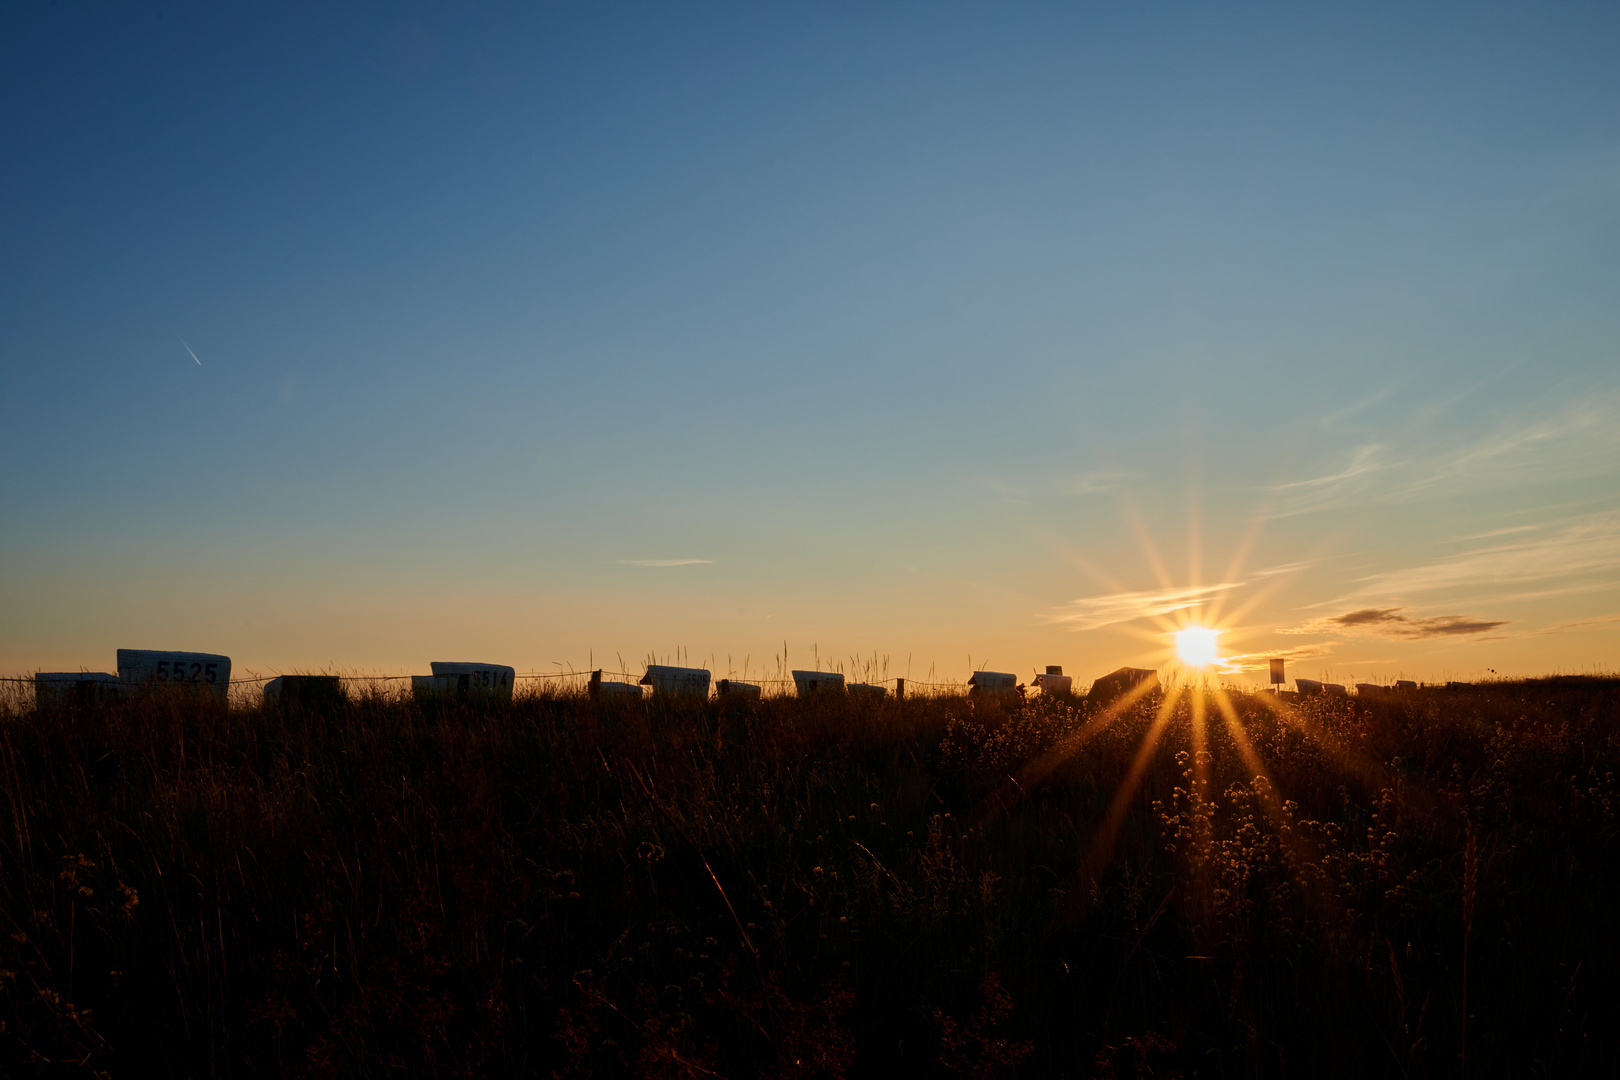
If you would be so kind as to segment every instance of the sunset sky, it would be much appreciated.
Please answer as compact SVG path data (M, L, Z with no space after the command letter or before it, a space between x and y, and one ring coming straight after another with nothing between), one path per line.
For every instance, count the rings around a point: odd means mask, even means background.
M1060 664L1083 682L1123 664L1159 666L1177 624L1215 624L1231 681L1262 682L1265 656L1291 657L1290 677L1456 679L1620 669L1620 6L1462 5L686 4L121 4L26 0L0 8L0 372L0 673L113 667L116 647L229 653L236 671L425 671L429 660L489 660L529 671L683 658L729 675L843 663L875 655L915 681Z

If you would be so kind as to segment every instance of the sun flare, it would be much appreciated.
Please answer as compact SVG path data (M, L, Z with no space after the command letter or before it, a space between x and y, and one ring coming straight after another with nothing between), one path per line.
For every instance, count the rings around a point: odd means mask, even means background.
M1200 626L1193 626L1180 630L1175 634L1176 650L1181 662L1187 666L1199 668L1206 667L1217 661L1217 638L1220 631Z

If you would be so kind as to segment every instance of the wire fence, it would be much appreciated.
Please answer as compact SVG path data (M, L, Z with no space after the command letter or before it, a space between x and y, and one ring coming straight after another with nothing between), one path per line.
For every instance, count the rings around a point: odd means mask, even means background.
M564 679L575 678L589 679L596 675L638 678L633 672L593 669L556 672L527 672L514 674L514 680ZM926 681L903 677L867 678L850 685L876 685L889 686L900 684L910 687L966 688L971 685L967 680L943 681ZM261 685L287 675L299 677L312 676L332 677L333 673L313 672L289 672L273 675L234 677L229 680L230 685ZM425 676L415 674L363 676L337 674L337 678L345 682L381 682L404 681ZM769 678L745 675L741 677L727 675L726 680L754 685L796 685L799 680L792 678ZM0 677L0 683L35 685L39 677L31 676ZM87 678L97 673L79 673L64 673L66 677L47 680L54 682L74 682L74 674L81 674ZM834 671L812 673L818 675L844 674Z
M882 687L888 695L948 696L964 694L971 690L971 684L964 680L921 680L900 676L877 677L867 676L856 682L844 673L829 671L815 674L840 675L847 679L846 688L865 686ZM610 669L571 669L549 672L531 671L513 674L514 683L528 683L537 692L548 686L571 691L587 691L592 681L614 679L637 681L641 678L637 673ZM386 675L353 675L328 673L290 672L285 675L337 677L341 686L358 690L365 688L410 690L413 680L422 676L410 674ZM746 674L740 678L733 675L714 680L717 692L719 683L757 686L769 697L790 696L798 691L800 680L795 678L750 676ZM242 704L251 701L250 694L283 675L232 676L226 683L225 698ZM0 677L0 685L8 685L23 693L41 684L35 676ZM115 688L145 688L146 684L116 680L94 680L95 673L83 672L84 682L96 681ZM66 676L45 681L59 685L79 683L70 673L61 673Z

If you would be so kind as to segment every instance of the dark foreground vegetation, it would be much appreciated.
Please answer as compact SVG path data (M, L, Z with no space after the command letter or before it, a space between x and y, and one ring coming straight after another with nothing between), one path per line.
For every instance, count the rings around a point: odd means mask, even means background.
M0 1073L25 1075L838 1077L1611 1076L1620 1071L1620 851L1616 851L1620 691L1613 682L1564 680L1273 707L1251 696L1183 695L1162 713L1148 700L1110 717L1082 702L1000 707L960 699L772 701L740 709L672 702L599 707L579 696L540 696L499 707L360 699L322 711L273 711L172 698L40 715L14 704L0 720Z

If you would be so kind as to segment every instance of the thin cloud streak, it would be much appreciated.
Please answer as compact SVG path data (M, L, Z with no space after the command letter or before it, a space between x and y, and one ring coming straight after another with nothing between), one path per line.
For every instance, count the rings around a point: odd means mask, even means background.
M195 353L185 341L181 338L183 345L194 360L199 366L202 366L200 360Z
M1527 420L1507 420L1494 431L1430 453L1403 448L1397 461L1387 459L1394 447L1386 442L1368 442L1354 448L1345 467L1329 475L1275 484L1266 488L1272 519L1365 505L1395 503L1422 498L1438 490L1536 480L1544 483L1549 477L1612 471L1616 450L1620 448L1620 393L1608 391L1583 396Z
M1266 492L1274 504L1269 517L1281 518L1330 509L1365 501L1375 474L1386 472L1396 467L1379 460L1388 447L1378 443L1369 443L1355 448L1346 467L1333 474L1304 480L1271 485Z
M1217 660L1223 674L1235 674L1252 671L1268 670L1270 660L1281 659L1290 663L1319 659L1331 654L1338 643L1329 641L1305 644L1285 649L1259 653L1234 654Z
M1277 575L1294 573L1311 567L1318 564L1321 560L1313 559L1288 563L1253 571L1251 576L1258 577L1268 577Z
M1148 617L1159 616L1199 606L1212 596L1242 586L1244 582L1226 582L1212 585L1120 593L1077 599L1058 612L1041 616L1046 622L1068 626L1073 631L1089 630Z
M1550 636L1584 628L1620 624L1620 614L1609 614L1555 625L1526 632L1523 636Z
M1620 583L1620 520L1610 515L1577 521L1554 534L1488 546L1413 567L1365 578L1350 598L1379 596L1398 597L1449 590L1522 586L1530 582L1583 577L1602 585Z

